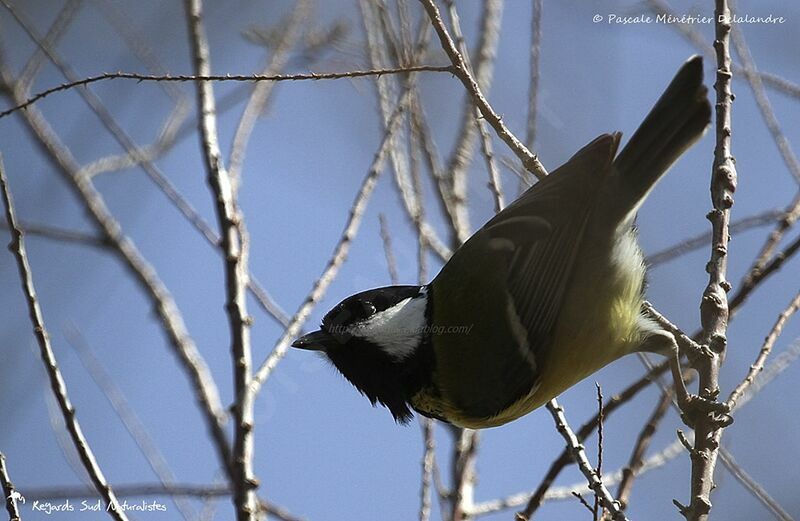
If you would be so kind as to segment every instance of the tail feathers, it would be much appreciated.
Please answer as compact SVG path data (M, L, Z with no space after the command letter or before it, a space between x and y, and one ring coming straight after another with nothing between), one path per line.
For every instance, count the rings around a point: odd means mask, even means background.
M710 122L711 108L707 98L707 90L703 83L703 65L701 56L693 56L683 65L665 91L614 162L620 181L618 188L628 193L629 210L636 207L656 182L685 150L701 137Z

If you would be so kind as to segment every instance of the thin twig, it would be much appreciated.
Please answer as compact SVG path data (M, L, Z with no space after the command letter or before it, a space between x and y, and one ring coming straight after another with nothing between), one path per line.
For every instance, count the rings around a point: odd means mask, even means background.
M69 150L63 144L36 107L32 106L22 113L23 120L34 137L72 189L97 228L101 236L110 243L112 250L120 259L141 286L152 305L169 340L169 344L192 383L196 400L202 413L222 465L228 470L229 450L224 427L226 414L222 406L216 384L203 358L187 330L179 310L172 296L159 278L153 267L149 264L132 241L124 234L120 225L108 209L102 196L87 177L79 174L80 168ZM9 86L14 100L18 103L26 97L14 81L4 62L0 61L0 78Z
M773 497L753 478L737 463L730 451L721 446L719 456L721 461L736 479L780 521L794 521L794 519Z
M424 219L420 210L422 199L416 198L409 173L409 157L399 144L397 135L390 143L389 157L399 195L407 214L416 228L422 233L426 241L436 251L449 257L449 252L433 227ZM383 34L384 40L394 40L389 22L380 17L379 23L373 23L372 18L376 15L371 8L372 4L363 1L359 3L361 11L366 36L371 66L378 69L389 61L385 54L387 46L383 44L376 29L378 25L384 29ZM377 77L375 83L382 123L384 132L392 113L392 100L396 97L387 78ZM429 36L429 26L426 24L421 26L416 39L415 49L408 49L412 60L420 60L426 55ZM415 76L407 76L404 80L405 84L410 86L412 92L416 90ZM397 50L395 59L400 60L402 52ZM380 8L380 4L375 5L382 13L386 13L386 9ZM396 44L390 44L390 48L394 49Z
M435 461L435 448L434 425L434 420L426 417L421 420L423 444L422 473L420 492L420 502L419 521L429 521L431 514L431 486L433 478L433 472Z
M444 180L449 183L448 189L453 207L451 225L457 240L452 243L453 246L465 242L472 233L467 202L468 188L467 184L468 168L471 163L475 148L476 116L477 108L468 94L464 102L455 142L448 157ZM475 76L476 84L484 91L488 92L492 84L496 53L499 42L503 2L494 0L485 2L481 13L475 67L468 71ZM455 4L450 1L447 5L453 30L456 47L464 60L465 64L469 64L469 57Z
M587 480L589 487L601 501L603 507L608 510L611 517L614 521L626 521L627 519L618 501L616 501L588 460L584 449L577 437L570 427L562 409L555 398L546 403L546 407L553 417L558 431L566 441L570 454Z
M10 478L6 465L6 458L4 453L0 452L0 485L2 485L3 496L9 516L9 521L19 521L22 519L16 502L22 498L20 493L16 491L14 486Z
M599 383L595 382L597 394L598 414L598 425L597 430L598 434L597 447L598 449L597 464L595 471L599 479L602 480L603 476L602 465L603 465L604 423L603 397L601 387ZM594 521L598 521L601 511L599 498L596 494L592 511Z
M687 23L676 22L665 24L676 29L699 51L708 56L714 56L715 52L711 44L707 42L703 34L695 28L697 26ZM765 72L756 72L764 83L774 89L796 98L800 98L800 85L794 83L784 78L774 74ZM661 14L670 15L676 18L681 18L666 0L646 0L651 10L657 14ZM732 63L732 72L738 76L743 76L747 73L746 68Z
M770 132L789 171L796 181L800 183L800 162L794 152L790 143L782 130L765 90L741 27L737 24L732 31L732 41L743 66L743 73L750 86L765 123Z
M427 123L428 119L423 106L416 95L411 106L411 121L412 131L419 140L423 158L437 189L436 194L446 217L450 224L450 244L460 244L457 234L457 204L449 182L439 158L439 153L431 131ZM443 244L439 248L426 237L426 241L435 252L445 261L452 255L452 251Z
M800 339L796 339L788 349L777 356L756 379L753 384L744 394L735 407L734 411L738 411L763 389L768 384L785 371L794 362L800 358ZM524 505L532 498L531 492L525 491L499 499L486 501L476 504L470 512L473 517L486 515ZM644 461L638 474L638 476L662 467L670 461L686 453L684 446L678 439ZM560 501L573 499L573 492L580 492L586 489L586 481L582 482L560 487L548 488L541 492L543 496L538 500L537 507L547 501ZM620 483L623 477L623 469L605 475L603 481L609 486ZM580 440L583 432L590 433L592 429L587 421L577 435ZM528 519L524 512L519 512L517 519ZM606 416L611 410L608 402L606 408ZM691 432L686 434L690 442L693 437ZM569 456L563 454L569 464ZM620 400L621 405L629 400ZM610 402L621 395L611 398ZM539 494L539 489L533 495ZM666 370L666 365L662 370Z
M545 501L548 491L562 470L571 462L569 450L565 448L559 456L555 458L536 490L531 494L525 493L526 500L518 504L526 504L525 509L518 514L522 519L530 519L534 513ZM669 363L665 361L626 388L622 392L612 396L604 406L604 415L606 418L623 405L627 403L653 382L657 376L669 369ZM578 440L582 442L595 430L599 422L599 414L595 415L581 426L577 433Z
M5 171L0 157L0 187L2 191L6 220L12 235L12 240L9 246L16 260L23 293L26 299L30 318L34 333L40 348L40 355L48 374L52 390L57 400L74 445L79 454L84 467L90 476L95 487L103 498L110 516L119 521L127 521L127 516L118 506L118 501L111 487L106 480L82 431L73 406L69 398L64 380L55 357L36 294L22 234L17 225L14 206L8 185Z
M492 194L494 202L494 209L495 213L500 212L505 205L502 182L498 168L495 160L491 142L491 137L482 121L478 119L478 126L481 137L481 145L483 154L486 160L489 177L488 185Z
M381 212L379 216L380 234L382 241L389 275L391 283L395 285L399 283L399 277L397 269L396 259L392 247L392 241L385 215Z
M592 507L580 493L576 491L572 491L572 496L576 498L581 504L593 517L593 521L597 521L596 513L596 509ZM596 495L594 500L597 501Z
M30 236L36 236L56 241L94 247L94 248L105 249L109 248L110 244L104 239L93 234L54 226L37 224L24 221L20 223L20 227L24 234ZM0 229L7 230L7 226L4 222L0 224Z
M160 449L114 379L99 360L82 334L74 325L69 325L64 333L68 343L77 353L81 363L110 404L163 486L168 488L176 485L176 478ZM173 498L176 506L182 517L188 521L196 518L196 513L191 503L181 498ZM116 490L118 496L121 496L120 491Z
M259 82L254 85L252 92L235 131L229 158L229 170L235 194L240 182L242 166L246 148L258 117L262 114L276 83L272 82ZM307 19L310 9L309 0L298 0L286 19L280 21L282 29L282 35L272 54L270 61L260 74L267 76L276 74L283 70L289 59L289 53L295 45L299 36L300 23Z
M406 74L412 72L443 72L456 74L453 66L442 66L420 65L414 66L372 70L360 70L341 72L262 75L255 74L245 75L236 74L216 75L156 75L126 72L104 73L59 85L42 91L22 101L18 101L17 105L0 113L0 119L29 106L54 93L102 81L121 79L134 80L138 82L146 81L163 82L213 82L232 81L237 82L327 80L387 75L392 74Z
M505 142L513 152L522 162L528 170L539 178L543 178L547 173L537 156L531 153L506 126L499 115L493 110L484 96L479 85L466 66L463 58L458 51L443 22L440 13L433 0L420 0L428 15L440 39L442 46L454 67L452 71L464 85L487 122L495 129L499 138Z
M254 400L248 399L248 389L252 376L252 357L250 339L250 328L252 320L248 313L246 302L247 298L249 239L243 215L238 204L233 181L223 163L218 139L216 111L212 82L196 82L197 110L200 115L199 128L208 184L212 193L219 227L220 247L223 253L226 297L225 309L229 324L235 401L233 409L234 433L231 457L233 497L238 521L251 521L256 518L258 506L255 492L258 485L253 466L254 441L253 437L254 415ZM202 76L211 75L210 51L203 23L202 0L185 0L185 8L195 73Z
M495 212L499 212L505 205L500 176L492 148L491 137L479 110L468 96L465 111L465 118L471 117L475 120L472 125L465 123L462 130L464 136L461 142L470 147L468 151L460 150L458 142L454 150L454 157L451 161L451 175L453 182L453 191L466 212L466 168L471 154L472 136L476 127L479 131L481 150L486 162L489 175L489 186L495 202ZM499 38L503 6L503 0L492 0L484 3L484 11L481 17L481 44L478 49L478 62L481 71L473 70L470 57L461 26L456 4L451 0L446 0L446 5L450 16L452 29L457 46L468 72L477 78L477 82L483 90L488 91L496 55L497 42ZM469 226L468 220L464 220L464 226Z
M541 25L543 6L542 0L533 0L532 5L531 29L530 65L529 78L526 135L525 143L528 148L532 149L536 139L537 104L539 95L540 71L541 43L542 29Z
M780 336L785 325L791 317L800 307L800 291L794 297L789 304L779 315L775 323L767 335L764 341L757 357L745 377L730 394L727 401L728 405L732 408L738 399L747 389L753 382L756 377L763 369L766 361L775 343Z
M54 48L65 34L83 5L83 0L68 0L58 13L43 39L43 45L37 47L33 54L19 74L18 80L23 89L28 89L48 58L43 49Z
M644 464L644 458L656 432L657 428L669 409L673 399L671 393L662 393L653 411L638 436L626 467L622 469L622 479L618 485L617 494L617 498L620 503L625 510L629 505L628 501L631 493L634 481Z
M351 245L357 234L367 204L379 177L387 154L391 137L398 128L402 113L406 110L410 92L407 87L400 97L388 124L382 141L370 167L359 189L349 212L349 217L339 240L320 277L315 281L311 290L276 343L272 351L255 373L250 386L250 394L254 397L287 351L290 343L298 334L313 309L322 298L347 257Z
M453 493L451 497L451 513L450 520L455 521L464 521L470 517L470 513L474 507L474 489L476 482L476 469L475 469L479 436L479 431L470 429L451 427L454 438L454 452L452 462L453 486Z
M541 51L543 0L533 0L532 4L531 25L530 69L529 74L528 99L525 143L529 150L534 149L536 138L537 126L538 102L540 91L540 83L541 73L540 69ZM516 168L512 168L515 174L519 175L518 192L520 194L531 185L530 179L526 176L518 173Z
M708 231L684 240L672 246L665 248L646 257L646 263L649 268L653 268L700 248L708 244L712 236L710 231ZM761 213L740 219L736 221L732 221L730 225L730 233L735 236L737 234L751 229L758 228L774 223L784 216L785 212L780 210L768 210Z
M800 217L800 192L798 192L775 228L770 234L762 247L757 258L751 266L743 280L740 284L737 291L730 301L732 311L743 303L754 289L770 274L780 268L782 264L796 252L800 241L800 237L780 253L774 253L787 231L791 229Z

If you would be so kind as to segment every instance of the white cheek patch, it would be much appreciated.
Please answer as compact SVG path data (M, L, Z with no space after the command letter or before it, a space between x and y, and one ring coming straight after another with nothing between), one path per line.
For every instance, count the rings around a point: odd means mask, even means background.
M385 310L377 313L362 323L350 329L353 335L369 341L394 358L401 359L408 357L414 352L420 343L427 323L425 315L427 298L423 296L408 298Z

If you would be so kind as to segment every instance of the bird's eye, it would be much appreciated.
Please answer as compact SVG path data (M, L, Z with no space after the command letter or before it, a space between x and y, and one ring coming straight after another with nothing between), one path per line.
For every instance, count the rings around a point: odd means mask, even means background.
M364 314L365 317L369 317L376 313L376 307L370 302L362 302L362 307Z

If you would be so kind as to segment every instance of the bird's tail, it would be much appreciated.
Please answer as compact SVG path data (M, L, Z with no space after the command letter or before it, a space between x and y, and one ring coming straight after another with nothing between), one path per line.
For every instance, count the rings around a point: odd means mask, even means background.
M701 56L694 56L686 61L640 126L614 161L615 169L619 179L616 189L625 191L626 208L619 208L627 212L636 208L656 182L685 150L701 137L710 122L711 108L707 98L707 90L703 83L703 64ZM617 192L616 197L623 195Z

